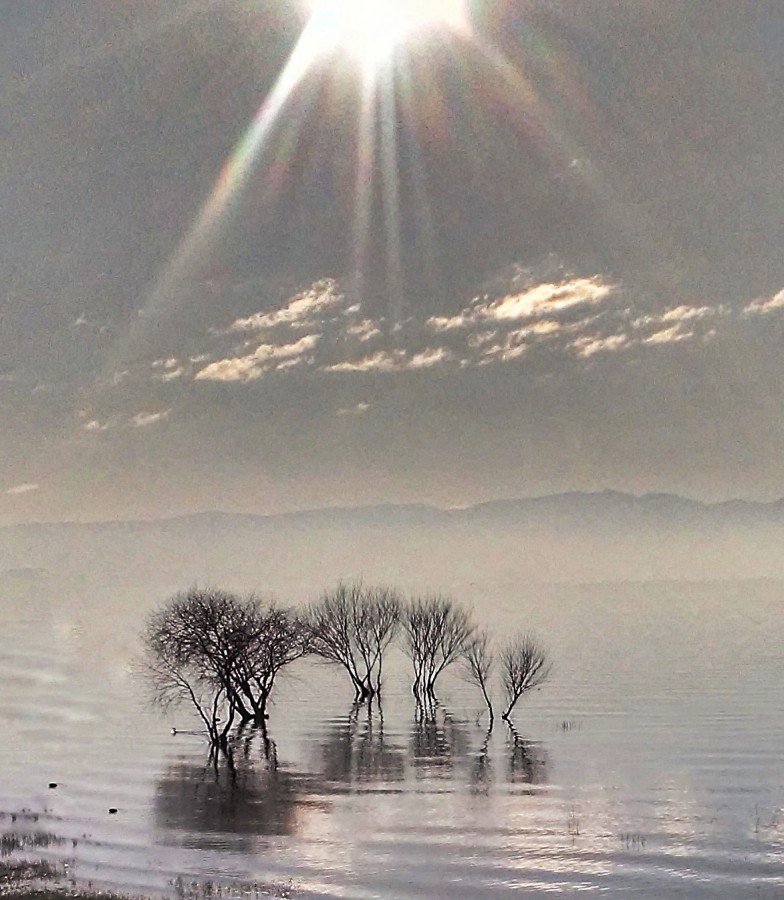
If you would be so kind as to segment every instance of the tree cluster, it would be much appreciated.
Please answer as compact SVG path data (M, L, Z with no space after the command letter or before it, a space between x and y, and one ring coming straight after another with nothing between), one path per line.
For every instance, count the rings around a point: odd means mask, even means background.
M293 611L265 602L254 596L242 598L221 590L192 589L174 596L149 618L145 635L145 668L153 687L155 700L164 708L189 700L205 727L213 745L225 746L232 726L237 722L263 724L270 695L281 669L305 655L310 650L310 631L303 618Z
M340 583L302 611L284 608L252 596L242 597L216 589L193 589L175 595L149 617L144 638L145 657L144 668L152 683L155 700L164 707L190 701L201 720L213 746L225 749L234 724L251 723L264 728L268 704L278 675L287 666L309 653L343 669L351 681L357 702L368 701L381 693L384 656L397 637L413 666L413 693L421 706L434 701L437 679L449 666L462 661L466 677L480 688L493 726L491 685L497 670L507 699L502 718L508 720L519 698L548 679L551 669L547 653L532 634L517 635L496 652L489 632L476 626L469 612L450 597L433 594L406 600L393 588Z

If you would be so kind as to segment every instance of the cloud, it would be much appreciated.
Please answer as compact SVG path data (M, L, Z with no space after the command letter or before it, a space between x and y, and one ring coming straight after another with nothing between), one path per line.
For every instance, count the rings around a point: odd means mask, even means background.
M230 327L231 332L261 332L283 326L296 329L312 329L315 323L324 319L326 314L338 310L345 306L346 298L334 279L324 279L314 283L310 288L296 295L283 307L277 310L256 313L246 318L237 319Z
M296 342L280 345L276 345L265 343L257 346L253 352L245 356L222 359L209 364L199 371L195 376L196 381L245 382L256 380L268 372L280 369L288 369L307 361L320 339L320 334L311 334L301 338Z
M70 327L74 330L83 330L92 332L96 334L103 334L107 333L109 329L107 324L96 321L81 313L76 319L72 321Z
M579 329L615 293L616 287L597 275L537 281L531 272L518 266L506 279L499 280L493 288L497 293L486 293L452 316L420 318L413 316L400 323L369 315L364 303L352 297L333 279L320 280L276 308L234 320L227 328L211 332L217 345L208 353L193 355L183 364L175 356L155 361L153 377L159 381L170 381L189 376L196 382L248 383L274 373L311 370L332 373L362 373L395 374L457 365L462 368L509 362L522 358L533 343L556 340ZM205 364L193 371L195 359Z
M408 363L408 369L414 369L432 368L453 360L453 356L448 350L443 347L435 347L433 348L428 348L412 356Z
M649 344L661 344L676 343L694 338L694 331L684 331L681 325L677 324L668 328L657 331L653 334L645 338L644 343Z
M632 327L637 330L642 330L649 326L659 327L665 325L699 321L704 319L725 316L730 312L725 306L712 307L706 306L695 307L683 304L676 307L668 308L664 312L639 316L633 320Z
M151 413L141 412L132 417L131 422L132 426L138 428L148 427L158 423L166 419L171 414L171 408Z
M184 366L179 366L175 369L169 370L156 375L155 378L164 383L174 381L181 378L186 374L186 370Z
M371 404L364 402L360 402L353 406L345 408L341 408L336 411L336 415L340 417L364 415L371 407Z
M723 308L680 304L662 310L642 313L619 285L596 273L574 275L552 265L542 275L518 265L494 280L483 294L452 314L392 323L368 315L362 302L352 298L332 279L319 281L278 308L235 320L229 328L215 335L224 339L243 335L241 344L228 347L194 374L194 381L252 382L268 374L307 369L329 373L395 374L455 365L463 369L518 363L541 347L583 359L639 347L679 343L694 338L697 326L727 313ZM157 362L158 380L182 378L184 368L175 356ZM311 332L300 337L304 326Z
M91 419L82 426L83 430L94 433L97 433L107 431L111 426L109 422L101 422L96 419Z
M666 322L680 322L701 319L719 314L723 311L723 307L707 307L709 306L696 307L685 305L682 305L668 310L661 316L661 321Z
M611 285L602 282L598 276L593 278L579 278L560 284L541 284L519 295L506 297L490 305L482 311L485 317L500 320L520 320L542 316L550 316L575 307L600 303L608 297L614 289Z
M381 351L354 361L344 361L324 367L324 371L333 372L374 372L391 373L433 368L453 359L453 355L443 347L434 347L425 349L412 355L403 350Z
M206 345L160 357L148 365L146 378L164 385L169 397L193 383L249 384L263 378L322 373L380 377L446 369L465 370L503 366L551 365L557 358L596 362L600 357L625 355L719 339L753 314L784 314L784 291L746 306L740 312L722 304L676 302L657 308L653 297L642 298L600 272L572 273L552 261L538 271L518 264L508 268L485 286L485 290L462 307L440 316L411 316L400 322L373 315L370 305L355 297L335 279L321 279L275 307L232 320L225 328L209 330ZM82 427L93 432L122 423L95 417Z
M39 484L35 483L22 483L6 490L5 493L10 496L19 496L40 490Z
M600 303L608 298L615 289L613 285L605 282L598 276L569 279L558 283L547 282L530 286L517 294L509 294L493 300L486 296L476 299L468 307L451 317L431 317L426 324L436 332L466 329L495 323L516 322L556 316L563 311Z
M631 350L636 347L646 346L652 347L685 342L697 338L697 324L720 318L727 318L730 313L726 307L693 306L683 304L655 313L633 316L633 307L623 308L585 323L587 332L571 341L570 348L581 358L589 358L599 354L608 354ZM715 329L704 328L700 334L707 339L716 334Z
M356 338L362 342L366 342L381 336L382 332L378 323L371 319L364 319L355 325L349 326L346 330L346 334L350 337Z
M478 364L485 365L495 362L509 362L521 358L529 349L525 341L525 330L508 333L503 341L485 346L481 346ZM467 359L466 364L470 364Z
M352 361L347 360L324 367L324 371L333 372L396 372L403 371L407 368L408 358L404 351L395 351L391 352L379 351L377 353Z
M748 315L765 315L784 311L784 289L767 299L756 300L747 306L744 311Z
M598 353L616 351L628 347L630 343L629 337L625 334L615 334L603 338L599 337L585 337L579 338L572 343L572 348L576 351L578 356L588 358Z

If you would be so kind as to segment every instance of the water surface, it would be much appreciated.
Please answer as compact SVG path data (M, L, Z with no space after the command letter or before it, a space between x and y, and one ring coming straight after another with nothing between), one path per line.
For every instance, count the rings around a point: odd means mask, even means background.
M499 721L489 734L478 693L456 675L444 680L437 709L418 712L408 689L406 660L398 655L389 665L383 710L352 707L350 690L337 671L304 663L279 686L267 740L250 730L237 741L234 772L210 765L205 747L185 710L166 720L147 706L143 686L130 665L150 597L92 596L32 584L6 583L0 654L0 808L3 833L57 837L27 852L67 866L74 881L127 892L171 894L194 881L288 885L304 897L466 897L593 893L648 897L784 897L784 665L784 586L769 581L744 583L498 586L492 590L466 585L461 594L497 633L533 627L550 649L555 666L551 682L521 703L512 730Z

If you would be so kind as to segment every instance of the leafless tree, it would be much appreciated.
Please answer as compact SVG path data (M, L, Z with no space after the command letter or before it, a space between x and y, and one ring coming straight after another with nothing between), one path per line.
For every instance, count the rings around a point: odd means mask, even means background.
M368 588L366 606L369 614L366 620L367 633L369 634L369 652L367 656L371 663L366 669L370 676L375 671L374 694L381 694L384 655L399 631L403 606L399 593L394 589L383 586Z
M144 638L145 657L144 668L151 680L154 699L164 707L187 701L191 703L202 721L213 744L226 748L230 731L235 721L263 723L270 694L277 676L282 668L305 654L309 647L309 633L303 622L291 612L263 602L252 596L243 599L222 590L195 588L174 596L149 617Z
M490 635L484 628L476 631L467 642L463 651L463 657L466 674L469 680L479 687L488 709L489 717L489 730L492 730L494 723L494 711L489 692L489 687L495 664L495 657L492 647Z
M501 717L507 721L515 705L522 695L541 685L549 678L552 668L545 651L532 633L525 633L513 639L503 650L500 655L501 676L507 699L507 706Z
M146 636L145 657L141 668L151 684L153 701L165 710L177 706L184 702L190 702L204 726L213 746L226 745L228 733L233 723L232 717L226 717L221 721L228 706L224 688L202 664L200 660L189 658L180 653L176 645L164 639L157 640L150 627Z
M263 724L266 718L268 702L276 679L282 669L310 652L310 631L303 619L289 610L251 598L246 604L243 618L244 632L236 635L237 649L232 674L232 679L245 707L242 720Z
M414 669L413 693L420 701L435 697L435 684L440 674L463 654L475 631L470 615L451 598L436 594L412 599L404 614L405 649L412 661Z
M191 702L204 725L213 745L225 744L237 710L237 703L232 701L229 673L231 668L230 652L226 638L229 622L236 603L234 596L221 591L209 590L202 591L193 590L175 596L149 617L144 638L146 671L151 680L154 701L166 708L175 706L186 700Z
M401 599L394 589L386 587L365 587L360 583L340 583L333 589L323 593L318 601L309 608L307 616L312 651L325 660L346 669L355 691L355 698L361 702L380 692L384 654L397 633L401 616Z

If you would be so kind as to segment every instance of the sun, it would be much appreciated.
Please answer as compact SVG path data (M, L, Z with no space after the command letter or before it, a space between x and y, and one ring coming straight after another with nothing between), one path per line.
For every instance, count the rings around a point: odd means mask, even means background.
M312 26L319 35L325 48L345 50L367 67L379 66L387 62L395 49L416 34L430 29L445 28L455 31L466 31L469 23L465 0L309 0L308 4L312 12Z

